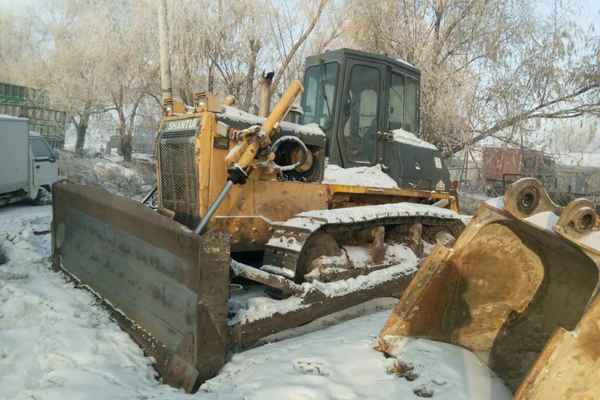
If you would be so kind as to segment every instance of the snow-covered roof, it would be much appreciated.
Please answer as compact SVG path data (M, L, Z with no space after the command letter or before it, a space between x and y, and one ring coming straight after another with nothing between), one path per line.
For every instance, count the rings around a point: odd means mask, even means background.
M398 188L396 181L384 172L379 164L374 166L368 167L343 168L337 165L330 164L325 168L323 183L343 185L372 187L385 188Z
M408 144L414 146L425 148L433 150L439 150L436 146L423 140L419 138L414 134L405 130L401 129L397 129L392 131L394 141L401 143Z
M565 166L588 167L596 167L600 168L600 153L566 153L560 154L554 156L555 160L557 164Z

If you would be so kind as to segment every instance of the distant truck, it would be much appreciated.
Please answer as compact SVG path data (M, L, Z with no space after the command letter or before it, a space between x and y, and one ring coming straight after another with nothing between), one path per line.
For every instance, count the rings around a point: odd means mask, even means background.
M512 148L504 147L485 147L483 150L483 163L482 174L485 181L485 190L487 195L492 196L503 195L508 185L523 177L534 177L541 181L548 192L553 194L556 190L556 166L554 160L543 152L529 149Z
M57 181L59 176L56 155L48 143L40 134L29 131L29 121L25 118L19 118L0 114L0 206L23 200L38 201L43 194L42 187L50 191L50 186Z

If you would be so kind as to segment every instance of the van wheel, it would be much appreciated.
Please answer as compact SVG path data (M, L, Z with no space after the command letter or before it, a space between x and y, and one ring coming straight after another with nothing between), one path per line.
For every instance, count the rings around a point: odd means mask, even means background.
M36 197L31 202L35 205L48 205L52 203L52 195L50 191L43 187L40 187L37 192Z

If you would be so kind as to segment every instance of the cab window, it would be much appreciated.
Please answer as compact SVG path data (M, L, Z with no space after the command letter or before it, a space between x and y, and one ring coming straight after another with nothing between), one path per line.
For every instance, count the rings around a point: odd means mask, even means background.
M375 149L375 136L378 124L378 109L380 73L378 69L361 65L356 65L352 68L349 89L347 96L345 110L345 120L343 133L349 146L350 155L354 161L368 161L374 159Z
M54 158L54 155L52 151L45 141L39 137L30 138L31 149L35 159L37 160L48 159Z
M323 130L327 130L332 123L331 119L332 117L336 92L336 88L338 69L338 63L332 62L313 66L307 69L305 76L305 92L302 106L304 114L303 119L303 124L315 123L319 124Z
M419 106L418 87L418 82L415 80L407 78L405 82L406 82L405 93L406 98L405 101L405 109L404 113L405 119L405 123L403 127L404 130L417 134L418 134L418 110Z
M389 92L388 111L388 129L392 130L404 128L403 124L404 122L404 105L405 93L404 76L392 72Z

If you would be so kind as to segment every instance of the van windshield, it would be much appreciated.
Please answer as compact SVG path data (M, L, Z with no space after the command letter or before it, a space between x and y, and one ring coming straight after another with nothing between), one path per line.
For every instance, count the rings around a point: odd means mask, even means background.
M313 66L308 68L305 75L305 93L302 100L303 113L303 124L316 123L324 130L329 128L332 122L331 120L334 107L338 70L338 63L332 62Z
M30 138L30 142L32 151L35 159L49 159L54 157L53 153L47 143L41 138L37 137L32 137L34 138Z

